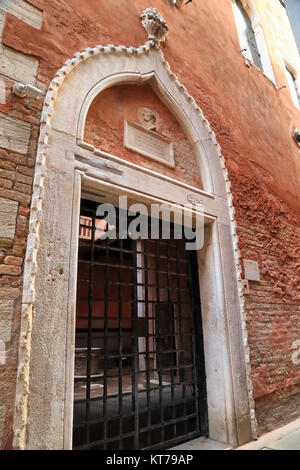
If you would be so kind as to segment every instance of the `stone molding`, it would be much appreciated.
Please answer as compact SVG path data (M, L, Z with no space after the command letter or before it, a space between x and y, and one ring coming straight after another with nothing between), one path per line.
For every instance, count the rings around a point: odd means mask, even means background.
M245 357L249 404L253 437L256 437L256 425L252 387L250 376L251 370L247 334L243 293L243 284L241 276L240 255L234 214L233 199L230 189L230 183L224 159L222 155L220 146L217 142L215 134L211 129L209 123L205 118L202 111L171 69L162 52L158 47L159 43L166 34L166 27L162 24L160 32L150 33L148 41L142 46L135 48L122 45L118 46L110 44L105 46L101 45L87 48L81 52L77 52L72 59L67 60L59 70L50 84L45 98L40 125L40 131L35 170L26 256L24 270L24 281L22 305L22 313L19 352L19 361L17 377L15 414L14 427L14 448L21 449L26 449L26 433L28 418L28 409L27 409L29 390L31 340L33 321L33 310L36 298L35 283L37 271L37 254L39 249L40 229L43 202L45 194L44 187L44 182L47 170L47 159L49 152L49 137L52 131L52 121L55 106L61 86L65 80L80 63L98 55L109 55L119 60L123 57L136 56L147 54L152 50L156 53L156 58L162 65L172 81L173 85L181 95L181 99L191 110L197 114L206 128L223 173L224 183L230 217L230 229L232 237L236 275L238 286L243 345Z

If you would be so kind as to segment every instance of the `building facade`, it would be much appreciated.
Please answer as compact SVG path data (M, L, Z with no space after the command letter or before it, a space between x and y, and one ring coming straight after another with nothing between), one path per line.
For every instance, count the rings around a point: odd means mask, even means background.
M237 447L300 416L300 181L300 58L283 1L277 0L195 0L187 4L179 0L98 1L59 0L0 0L0 393L0 441L3 449L51 449L92 448L107 449L166 448L202 435ZM104 230L121 232L121 215L129 209L120 206L120 195L133 204L165 204L175 210L190 202L192 221L201 214L204 224L204 243L196 253L189 254L175 237L168 240L103 241ZM117 207L116 223L105 226L96 208L103 202Z

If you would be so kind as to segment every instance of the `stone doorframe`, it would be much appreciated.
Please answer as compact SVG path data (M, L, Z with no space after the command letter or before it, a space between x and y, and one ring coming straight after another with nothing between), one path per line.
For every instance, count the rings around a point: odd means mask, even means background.
M232 198L227 171L216 138L202 112L172 71L156 41L150 39L142 46L137 48L113 45L90 48L78 53L61 68L51 83L43 107L33 189L29 232L24 273L24 283L14 428L16 449L70 449L72 445L72 419L77 254L80 201L82 191L99 194L104 191L116 194L127 194L138 200L157 200L177 205L185 203L188 194L195 194L203 199L207 222L205 247L199 252L199 271L207 381L208 407L210 437L237 446L255 438L256 429L244 311L243 289ZM97 94L113 84L137 84L148 83L178 120L193 146L198 159L204 190L200 190L96 149L83 141L85 118L90 105Z

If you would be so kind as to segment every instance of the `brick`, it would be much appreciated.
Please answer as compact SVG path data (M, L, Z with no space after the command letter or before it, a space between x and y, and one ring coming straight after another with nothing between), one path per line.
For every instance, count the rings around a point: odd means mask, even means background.
M16 98L13 104L13 110L15 110L19 111L24 114L30 114L31 111L28 109L24 103L24 101L22 98L16 97Z
M0 276L1 274L16 275L20 275L21 273L21 269L19 266L15 266L3 265L4 264L0 265Z
M39 128L40 127L36 126L34 127L33 127L31 135L31 138L37 140L38 138L39 132ZM39 118L40 120L40 117Z
M19 215L18 215L17 219L16 234L17 236L22 237L26 237L27 233L27 219L25 216Z
M7 161L0 160L0 168L10 170L14 170L16 166L15 163Z
M16 174L12 171L7 170L3 169L0 169L0 178L12 180L10 181L14 181L15 175Z
M32 182L32 178L31 176L27 176L22 174L16 173L15 177L15 181L22 183L23 183L30 186L31 188Z
M6 288L0 287L0 298L2 302L2 299L8 299L15 298L19 297L20 293L20 289L5 287Z
M23 256L25 252L25 238L23 238L15 237L14 244L12 251L12 254L15 256L19 257L23 257Z
M28 217L30 213L30 209L27 207L23 207L21 204L19 207L19 214L24 216L27 217Z
M23 262L23 259L20 257L10 256L6 256L4 260L4 263L8 265L21 266Z
M28 158L28 162L27 163L30 168L33 168L35 165L35 159L33 158Z
M15 245L19 245L24 246L26 241L26 239L27 238L23 237L16 236L15 239L14 243Z
M18 165L17 168L17 172L27 176L33 176L33 174L34 172L32 168L29 168L25 166L22 166Z
M39 126L40 122L39 118L35 117L31 115L25 115L23 118L24 121L34 125L37 126Z
M4 160L8 158L8 152L5 150L1 148L0 149L0 159L4 159Z
M28 107L33 110L41 111L43 107L43 99L42 97L38 100L28 97L27 104ZM48 84L46 84L39 80L40 77L37 77L37 79L36 86L40 89L41 89L44 94L46 94L48 88Z
M14 185L14 190L31 195L32 190L30 185L16 182Z
M17 288L21 286L22 284L22 278L17 276L12 276L4 275L0 280L1 285L4 286L9 286L12 288Z
M10 113L10 116L14 118L18 119L18 120L23 122L24 120L24 114L21 112L17 110L13 109Z
M16 153L10 153L8 156L8 160L14 163L21 165L25 165L27 160L27 157L25 155L21 155Z
M23 205L28 206L30 202L30 196L26 194L18 192L19 191L4 189L0 189L0 199L1 197L9 199L19 202Z
M12 251L13 255L17 256L18 257L22 257L24 255L25 251L25 247L21 245L14 245Z
M0 178L0 187L6 188L7 189L11 189L13 185L13 182L12 181Z

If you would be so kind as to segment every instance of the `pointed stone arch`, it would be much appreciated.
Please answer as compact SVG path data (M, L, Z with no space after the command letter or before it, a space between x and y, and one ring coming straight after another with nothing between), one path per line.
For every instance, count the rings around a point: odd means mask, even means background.
M215 136L201 110L170 68L156 42L151 39L139 48L111 45L88 48L67 61L50 84L43 107L34 179L29 231L24 274L24 283L14 430L16 448L70 448L72 440L72 408L73 352L74 316L75 308L77 231L81 182L97 178L104 185L113 182L111 174L93 169L88 162L95 154L102 157L109 172L114 164L113 170L141 172L151 178L160 178L177 188L180 194L196 189L124 161L125 170L120 159L87 145L83 140L84 123L89 106L98 93L115 84L148 82L178 120L192 143L199 162L204 191L198 191L207 206L212 223L209 229L210 237L205 250L198 258L204 262L200 278L204 292L202 302L204 321L205 351L208 371L210 437L235 445L247 442L255 435L255 420L245 319L237 235L230 184L223 156ZM86 163L79 162L75 155L83 155Z

